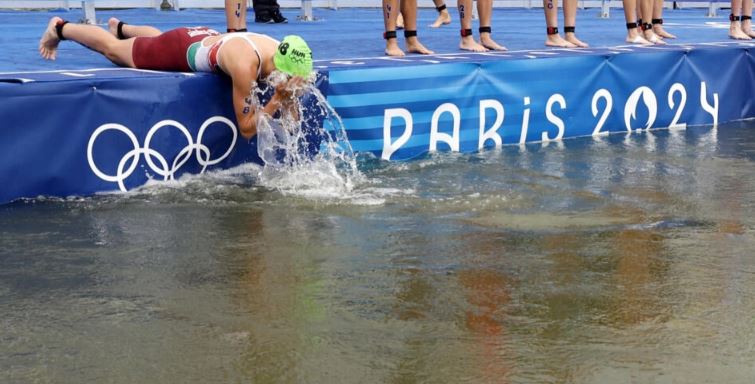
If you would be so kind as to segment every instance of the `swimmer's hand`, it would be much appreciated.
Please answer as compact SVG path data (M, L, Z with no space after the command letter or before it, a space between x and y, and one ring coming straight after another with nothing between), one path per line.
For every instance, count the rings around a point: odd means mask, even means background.
M275 89L275 94L281 101L293 99L295 97L299 97L304 89L304 85L306 84L306 79L298 76L293 76L285 82L278 84Z
M303 93L307 81L305 78L294 76L276 86L272 101L277 105L276 109L280 109L283 114L288 116L295 121L298 121L300 116L299 112L298 99Z

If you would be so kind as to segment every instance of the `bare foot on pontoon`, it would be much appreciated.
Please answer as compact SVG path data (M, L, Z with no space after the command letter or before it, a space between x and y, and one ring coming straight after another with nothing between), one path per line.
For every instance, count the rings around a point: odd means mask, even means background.
M449 12L445 9L442 11L440 11L438 16L436 20L429 26L433 28L438 28L443 25L452 23L451 22L451 18Z
M661 24L655 24L653 27L653 31L654 31L656 35L660 36L662 38L674 39L677 37L676 36L668 32L663 28Z
M545 45L551 47L574 48L578 46L564 39L558 34L547 35Z
M39 48L39 53L44 59L51 60L55 60L57 50L60 40L57 35L56 28L56 23L64 21L59 17L56 16L51 18L45 31L40 39Z
M646 45L654 45L650 41L646 40L641 34L636 31L636 29L631 29L633 30L628 30L628 34L625 41L626 41L627 43L648 46Z
M565 40L573 44L577 47L582 48L586 48L590 45L582 41L577 38L575 33L571 32L566 32L564 38L565 36Z
M644 31L644 38L649 42L655 45L666 45L667 43L660 37L654 33L652 29L647 29L649 30Z
M393 38L386 40L386 43L385 54L389 56L398 57L405 56L405 53L401 50L399 46L398 47L397 39Z
M114 17L111 17L108 21L108 29L111 34L117 38L119 38L117 31L118 23L119 25L120 20Z
M474 40L473 36L465 36L461 38L459 49L475 52L485 52L489 49L478 43Z
M422 45L416 37L411 37L406 40L407 51L411 53L423 54L427 55L435 53L431 50Z
M728 36L733 39L740 40L749 40L752 38L746 34L746 33L742 31L741 26L739 22L732 22L729 31Z
M751 38L755 38L755 33L752 29L752 25L751 20L746 20L741 22L741 29L743 33L747 35Z
M507 49L506 47L499 44L491 38L489 33L481 33L480 38L480 44L489 50L496 51L506 51Z

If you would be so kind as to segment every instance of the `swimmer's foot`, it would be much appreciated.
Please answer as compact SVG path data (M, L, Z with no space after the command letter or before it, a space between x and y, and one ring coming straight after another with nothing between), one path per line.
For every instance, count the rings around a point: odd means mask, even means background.
M648 29L643 32L644 34L644 38L649 42L655 45L666 45L667 43L661 38L657 35L654 33L652 29Z
M499 44L491 38L488 36L486 37L483 33L480 38L480 44L482 45L489 50L494 51L506 51L507 49L506 47Z
M752 29L752 23L750 18L746 19L745 17L747 16L742 16L741 28L742 32L751 38L755 38L755 33Z
M653 29L654 33L662 38L674 39L678 37L668 32L659 24L654 24Z
M626 40L627 43L648 46L646 45L652 45L654 44L647 40L638 33L635 31L631 31L631 29L627 36L625 42Z
M430 27L434 28L438 28L443 25L450 24L451 22L451 17L448 11L444 8L443 10L439 11L439 14L437 18L430 26Z
M732 22L729 31L728 36L733 39L740 40L749 40L752 38L742 31L741 26L739 22Z
M122 23L118 18L112 17L108 21L108 29L111 34L120 40L126 39L128 37L124 35L123 30L123 26L126 23Z
M411 53L423 54L427 55L435 53L431 50L422 45L416 37L410 37L406 39L407 51Z
M545 41L545 45L550 47L573 48L577 47L577 45L570 42L564 39L558 34L551 34L547 35L547 37Z
M389 56L400 57L405 56L405 54L400 48L395 38L386 41L386 43L385 54Z
M473 36L469 36L465 36L461 39L459 47L461 50L465 50L475 52L485 52L489 49L478 43L474 40Z
M577 38L575 33L571 32L567 32L566 34L565 32L565 40L579 48L586 48L590 45L586 43Z
M47 60L55 60L58 44L59 46L60 39L57 34L56 27L59 23L64 23L64 20L56 16L51 18L45 31L40 39L39 48L39 52L42 57Z

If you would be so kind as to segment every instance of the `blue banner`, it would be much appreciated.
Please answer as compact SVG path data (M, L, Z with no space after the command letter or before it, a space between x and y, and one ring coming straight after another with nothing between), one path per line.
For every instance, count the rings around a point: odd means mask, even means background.
M681 48L609 50L588 55L571 53L511 58L492 60L489 54L476 62L447 63L361 68L352 64L352 70L331 69L328 100L342 118L354 151L371 152L384 159L403 160L438 150L470 152L506 144L559 140L563 138L672 127L710 124L752 117L753 60L747 47L731 46L701 46L694 49Z
M232 106L230 78L211 74L171 73L121 69L0 74L0 119L3 123L0 139L0 204L20 197L89 195L103 191L126 191L144 184L149 180L172 180L186 173L200 173L213 168L227 168L247 162L260 163L255 140L245 140L239 135ZM310 125L322 125L316 116L305 116Z
M748 44L708 44L692 46L537 51L431 56L416 55L398 59L341 60L319 64L318 87L342 119L353 149L389 160L409 159L433 151L471 152L503 145L557 140L573 137L712 124L755 117L753 102L754 64ZM171 73L110 68L106 69L0 74L0 204L20 197L89 195L102 191L130 190L152 179L169 181L186 173L199 173L214 168L228 168L246 162L261 163L254 139L246 141L239 136L232 108L230 79L212 74ZM305 128L323 126L323 110L308 96ZM307 149L316 152L320 142L313 140Z

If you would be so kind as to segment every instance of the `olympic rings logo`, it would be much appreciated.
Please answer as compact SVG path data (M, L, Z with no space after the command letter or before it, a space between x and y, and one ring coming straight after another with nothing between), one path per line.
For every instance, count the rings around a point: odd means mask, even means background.
M143 148L139 143L138 139L130 129L120 124L112 123L103 124L94 131L89 140L87 148L87 158L91 169L97 176L106 181L117 183L121 191L127 191L124 182L137 168L141 155L144 155L147 165L157 174L163 177L163 180L173 180L176 172L191 158L192 152L196 151L196 160L202 167L201 174L208 166L217 164L228 156L234 148L238 134L235 124L225 117L219 116L213 116L205 121L199 129L196 142L195 143L187 128L176 120L162 120L151 127L146 136ZM129 138L134 148L122 157L118 164L116 175L109 175L101 171L94 162L93 155L93 149L95 142L99 135L108 130L113 130L121 132ZM155 133L163 127L175 127L186 137L187 145L176 155L171 166L163 155L149 146ZM224 155L212 160L209 148L201 142L206 129L214 123L223 123L232 131L232 140Z

